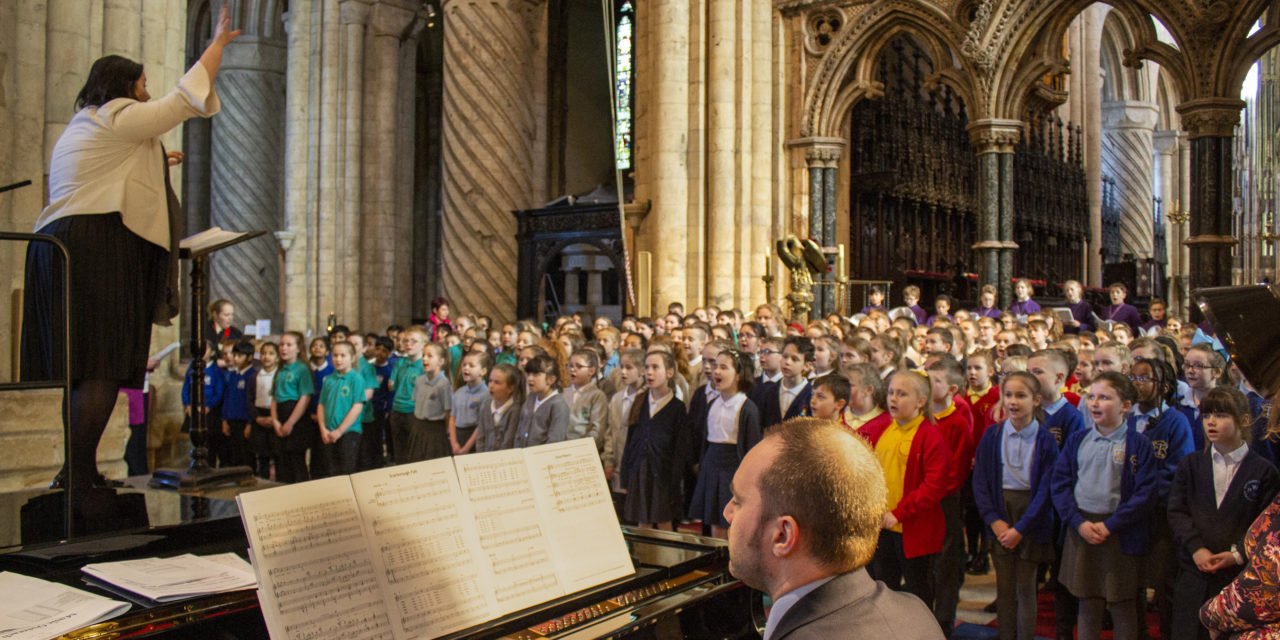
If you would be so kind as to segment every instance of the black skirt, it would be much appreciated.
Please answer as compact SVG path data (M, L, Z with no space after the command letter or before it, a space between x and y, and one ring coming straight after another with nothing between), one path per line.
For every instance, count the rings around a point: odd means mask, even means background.
M141 387L149 354L152 322L157 303L163 295L168 251L136 235L123 224L119 213L69 216L52 221L38 231L53 236L65 243L70 257L70 346L71 378L73 383L85 380L114 380L126 387ZM61 252L49 242L32 242L27 249L22 336L21 378L25 381L59 380L66 376L63 358L65 313L63 297L64 265Z

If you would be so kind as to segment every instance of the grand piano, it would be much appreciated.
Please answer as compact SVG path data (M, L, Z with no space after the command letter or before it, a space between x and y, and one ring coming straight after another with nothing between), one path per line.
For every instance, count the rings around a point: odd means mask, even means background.
M729 573L727 547L723 541L682 533L622 528L636 571L632 576L561 598L444 637L451 639L496 639L531 640L543 638L729 639L758 638L764 622L761 595L734 579ZM0 554L0 570L60 582L117 599L131 600L135 606L117 618L81 629L64 637L79 639L164 638L231 640L269 638L254 589L161 604L111 591L108 586L87 582L79 569L87 563L194 553L199 555L234 552L247 559L247 542L239 517L222 517L99 536L62 543L13 547Z

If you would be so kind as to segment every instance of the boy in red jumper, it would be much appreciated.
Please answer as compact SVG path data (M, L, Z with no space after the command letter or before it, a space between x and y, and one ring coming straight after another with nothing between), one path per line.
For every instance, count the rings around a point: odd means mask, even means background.
M937 359L927 369L930 377L932 409L938 429L951 450L951 473L945 495L940 502L944 517L946 530L942 548L936 559L934 575L935 595L934 614L945 635L949 638L955 626L956 612L966 567L963 509L960 496L961 489L970 478L974 460L975 444L972 438L972 415L955 404L954 399L965 380L964 370L959 361L949 355Z

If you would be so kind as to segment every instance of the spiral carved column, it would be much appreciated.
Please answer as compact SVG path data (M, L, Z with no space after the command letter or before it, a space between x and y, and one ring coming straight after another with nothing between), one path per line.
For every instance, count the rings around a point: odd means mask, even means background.
M525 0L481 3L453 0L444 3L443 86L442 124L443 290L456 312L485 314L495 318L512 318L516 310L517 224L512 212L532 206L536 127L534 76L526 71L537 50L534 36L542 4Z
M283 203L284 123L286 46L282 38L243 37L227 46L217 81L223 110L212 120L211 153L210 223L231 231L275 230L282 229ZM212 256L210 268L211 299L226 297L237 307L237 321L245 324L261 318L280 322L280 278L279 249L269 235L221 250Z
M1153 257L1153 181L1154 166L1152 137L1158 111L1154 104L1130 101L1105 103L1102 108L1103 116L1104 146L1102 157L1103 171L1117 180L1121 209L1120 229L1122 252L1140 259Z

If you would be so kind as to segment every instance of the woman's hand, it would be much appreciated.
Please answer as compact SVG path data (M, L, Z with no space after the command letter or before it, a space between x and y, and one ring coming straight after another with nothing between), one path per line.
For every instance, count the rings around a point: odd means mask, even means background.
M242 34L242 30L230 30L230 19L227 4L223 4L219 13L218 21L215 27L213 38L214 43L224 46L237 37Z
M180 165L184 158L184 153L181 151L168 151L166 154L167 163L170 167ZM153 368L149 368L148 371L154 370ZM148 365L150 366L150 361L148 361Z

